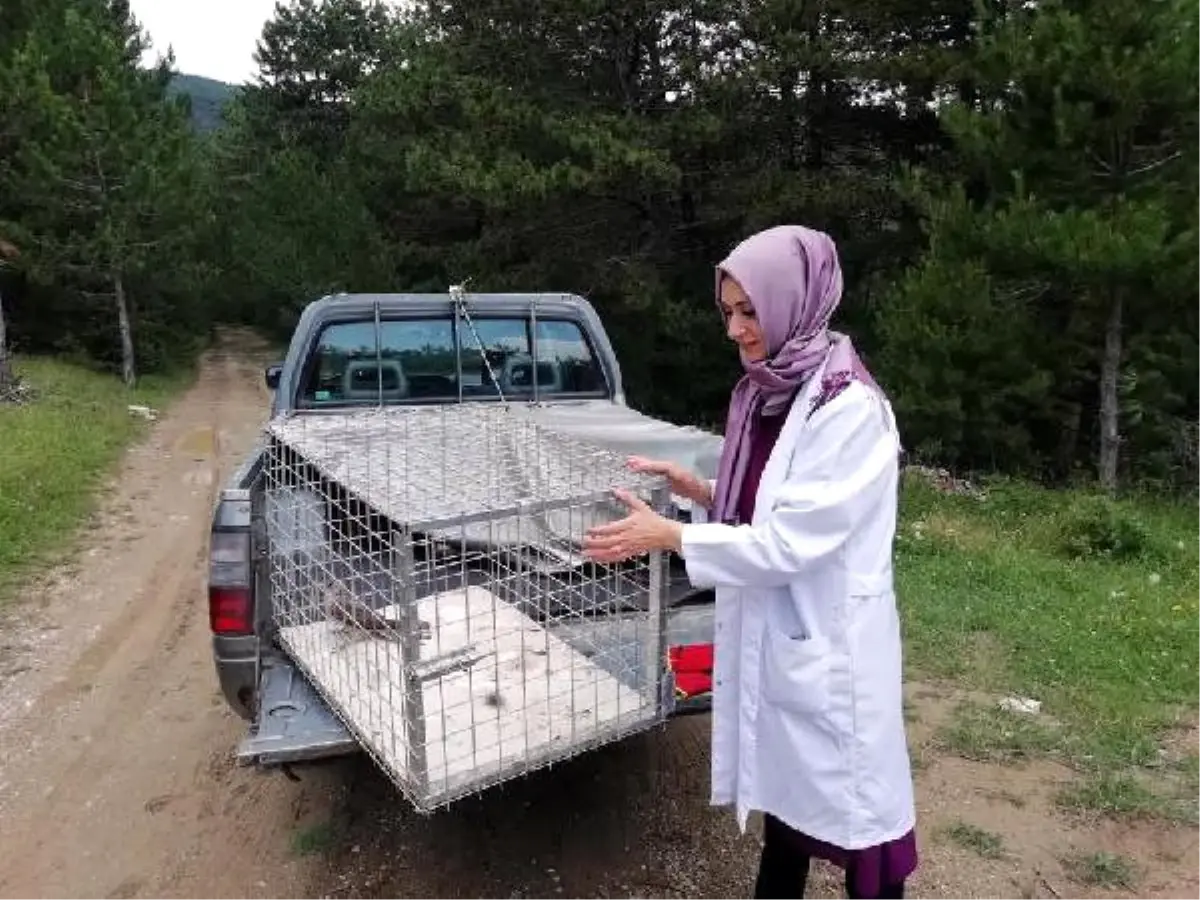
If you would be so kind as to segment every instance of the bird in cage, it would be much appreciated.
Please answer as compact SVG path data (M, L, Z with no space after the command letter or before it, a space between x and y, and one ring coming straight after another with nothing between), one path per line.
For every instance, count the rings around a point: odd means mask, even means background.
M324 606L327 619L336 622L346 630L353 629L359 632L394 640L401 637L401 624L398 619L387 616L356 597L343 582L333 581L324 587ZM432 634L429 622L417 620L419 640L428 640Z

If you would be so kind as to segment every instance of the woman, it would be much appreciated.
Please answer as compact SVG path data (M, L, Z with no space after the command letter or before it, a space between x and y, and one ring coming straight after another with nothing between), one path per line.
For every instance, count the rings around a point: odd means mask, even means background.
M755 897L802 897L812 856L843 867L850 897L900 897L917 863L913 790L902 709L900 632L893 591L892 551L897 509L899 439L890 406L846 337L827 328L843 292L837 249L827 234L785 225L749 237L717 269L717 296L729 337L738 345L745 374L732 393L718 478L711 485L669 463L634 458L631 467L668 476L673 491L707 509L707 521L684 524L662 517L630 493L617 492L630 513L623 519L591 530L584 544L589 558L610 563L659 549L681 554L693 585L716 588L712 774L713 804L733 804L743 833L751 810L764 813L764 841Z

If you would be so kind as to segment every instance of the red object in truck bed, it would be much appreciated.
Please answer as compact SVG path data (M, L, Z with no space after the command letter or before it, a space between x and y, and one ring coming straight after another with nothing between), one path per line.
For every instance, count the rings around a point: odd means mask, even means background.
M676 694L680 699L690 699L711 693L713 662L713 644L674 645L668 649L668 665L673 674Z

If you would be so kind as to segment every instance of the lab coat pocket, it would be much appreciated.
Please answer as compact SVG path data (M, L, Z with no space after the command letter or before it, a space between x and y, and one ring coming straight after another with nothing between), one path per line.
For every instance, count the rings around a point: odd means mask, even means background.
M825 712L829 705L829 682L831 644L827 638L792 636L775 628L768 628L767 651L764 669L764 696L768 703L799 713L818 714Z
M890 593L893 589L892 577L874 572L869 574L852 572L847 574L847 594L854 598L868 598L881 596Z

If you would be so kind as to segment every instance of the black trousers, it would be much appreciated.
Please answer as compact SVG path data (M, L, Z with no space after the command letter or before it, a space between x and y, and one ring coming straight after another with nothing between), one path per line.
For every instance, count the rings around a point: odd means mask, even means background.
M773 816L764 816L764 843L753 897L774 900L789 900L803 897L812 859L804 850L795 831ZM882 886L878 894L870 895L881 900L902 900L906 884L902 881L897 884ZM847 896L856 900L867 896L856 891L854 870L849 866L846 871L845 882Z

